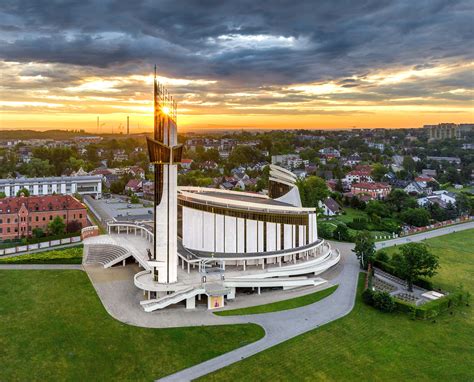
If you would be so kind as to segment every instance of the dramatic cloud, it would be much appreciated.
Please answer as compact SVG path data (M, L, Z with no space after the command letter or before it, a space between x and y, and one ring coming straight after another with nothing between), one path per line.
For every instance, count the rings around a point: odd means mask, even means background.
M104 1L3 0L0 6L0 43L2 107L7 120L13 122L15 110L39 112L42 106L57 113L108 114L134 112L145 117L149 114L151 70L156 63L164 81L178 97L184 115L274 114L336 116L387 112L390 108L404 112L416 106L427 112L444 107L446 112L468 112L472 99L473 17L473 1L407 0L403 1L349 1L319 0L266 2L262 1Z

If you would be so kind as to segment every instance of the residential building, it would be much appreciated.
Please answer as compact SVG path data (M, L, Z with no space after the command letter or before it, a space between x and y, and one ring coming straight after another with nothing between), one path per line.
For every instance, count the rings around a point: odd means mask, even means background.
M48 224L58 215L66 225L73 221L77 221L81 227L87 226L87 211L85 206L71 195L47 195L49 196L9 197L0 200L0 240L17 239L24 237L31 236L34 229L38 228L44 231L48 231Z
M182 159L181 166L184 169L190 169L193 162L193 160L191 159Z
M390 193L391 187L388 183L377 183L361 182L352 184L351 189L351 193L355 195L365 194L369 196L373 199L383 199Z
M27 189L31 196L47 195L54 194L64 194L71 195L77 193L83 195L93 195L96 197L101 197L102 191L102 175L89 175L87 176L69 176L53 177L31 178L0 179L0 192L4 192L7 197L11 197L16 196L19 190L23 189Z
M456 197L454 193L449 192L445 190L438 190L440 191L435 191L429 196L424 197L417 199L418 205L423 207L434 203L438 204L440 207L445 208L450 204L455 205L456 203Z
M125 186L125 192L129 192L137 194L142 192L143 191L142 187L143 183L142 180L136 179L130 179Z
M458 157L437 156L427 156L426 160L431 161L443 162L445 161L451 163L457 164L458 166L461 162L461 159Z
M322 214L326 216L334 216L339 214L342 210L341 206L332 198L328 196L325 200L321 201L319 201L318 205L321 210L322 210Z
M429 140L434 140L457 139L461 139L463 135L470 132L474 130L474 124L465 124L445 123L441 123L437 125L424 125L423 127L428 133Z
M367 182L371 183L373 182L373 178L371 176L371 170L369 171L365 170L355 170L351 171L345 176L344 181L350 184L354 183Z

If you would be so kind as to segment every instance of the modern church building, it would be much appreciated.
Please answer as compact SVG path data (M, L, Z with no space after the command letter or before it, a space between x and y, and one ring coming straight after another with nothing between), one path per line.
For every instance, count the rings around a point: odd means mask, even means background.
M207 299L207 308L212 309L223 307L226 300L234 300L241 290L253 289L259 292L264 288L281 288L286 289L324 284L326 280L317 276L339 263L340 253L318 237L315 208L302 208L295 176L290 172L277 166L270 165L269 195L193 187L177 187L177 165L181 161L182 147L177 144L177 121L176 104L163 87L157 83L155 78L154 88L155 98L155 127L154 138L148 139L149 161L155 165L155 210L154 219L148 223L136 223L115 221L108 223L108 235L86 237L84 241L84 264L101 263L105 268L122 263L131 256L144 270L134 275L134 285L143 292L144 298L140 303L145 311L150 312L175 304L184 302L188 309L195 308L196 300Z

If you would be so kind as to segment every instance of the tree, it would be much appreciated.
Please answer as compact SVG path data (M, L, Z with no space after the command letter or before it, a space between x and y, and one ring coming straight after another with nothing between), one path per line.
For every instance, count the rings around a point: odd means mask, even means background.
M0 199L2 199L6 197L6 196L5 192L0 192Z
M39 239L43 237L44 235L44 231L40 228L34 228L32 231L33 236L37 239Z
M385 203L381 201L377 200L372 200L367 203L366 206L365 210L368 215L372 217L376 215L380 217L389 217L391 214L391 212Z
M471 203L468 196L467 197L464 193L460 193L456 195L456 206L459 215L469 214L471 211Z
M23 196L27 197L30 196L30 193L28 189L24 188L23 188L19 190L16 195L17 197L19 196Z
M388 168L379 163L375 163L372 169L372 170L371 174L375 181L381 181L388 172Z
M82 228L82 224L80 221L76 220L71 220L73 221L68 222L66 229L67 232L70 233L79 232Z
M373 261L375 253L375 244L371 234L367 231L363 231L356 234L355 239L355 247L353 250L359 260L360 264L363 269L367 269L369 263Z
M296 182L299 189L301 199L303 206L308 207L318 207L319 201L321 201L328 197L330 192L325 182L322 178L315 176L310 176L305 179L300 179Z
M416 164L412 157L406 156L403 159L402 165L405 171L409 172L407 173L412 173L414 172L416 168Z
M409 291L413 292L413 284L418 278L423 276L427 277L431 277L435 275L436 271L439 267L438 257L429 251L424 243L411 243L400 246L398 254L393 255L391 264L394 266L398 275L407 281Z
M48 225L48 228L49 232L53 235L59 235L64 233L66 226L63 220L60 216L56 216Z
M334 232L333 233L333 237L338 240L341 241L349 241L352 239L351 238L350 234L346 225L342 224L338 224Z
M409 208L401 213L401 219L407 224L419 227L425 226L429 224L430 214L426 209L420 208Z
M134 204L138 204L140 201L137 195L133 194L130 198L130 203Z

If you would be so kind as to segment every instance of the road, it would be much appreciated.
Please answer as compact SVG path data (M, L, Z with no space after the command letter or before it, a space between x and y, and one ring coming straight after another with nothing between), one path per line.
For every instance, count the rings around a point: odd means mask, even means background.
M407 244L407 243L420 241L431 238L451 233L474 228L474 221L464 223L437 229L413 235L398 238L389 240L376 243L376 249L379 249L397 245Z

